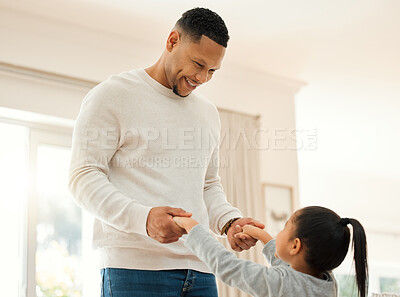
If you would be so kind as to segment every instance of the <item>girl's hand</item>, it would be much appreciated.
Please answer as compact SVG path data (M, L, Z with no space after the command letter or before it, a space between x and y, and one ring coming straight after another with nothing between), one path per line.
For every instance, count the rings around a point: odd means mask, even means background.
M235 234L235 237L240 238L242 238L246 236L247 235L252 237L258 240L260 240L265 244L271 240L273 238L267 232L262 229L261 228L250 225L246 225L242 227L241 226L241 230L238 229L238 233Z
M182 217L174 216L173 219L177 225L183 229L185 229L188 234L192 228L198 224L198 222L191 218L186 217Z
M259 239L257 235L261 234L258 232L263 229L250 225L245 225L242 227L236 226L236 232L240 232L235 234L235 237L240 238L245 238L245 235L243 234L246 234L256 239Z
M246 225L242 227L243 231L244 232L250 235L251 237L253 233L254 234L255 234L259 232L259 230L263 230L261 228L251 225Z

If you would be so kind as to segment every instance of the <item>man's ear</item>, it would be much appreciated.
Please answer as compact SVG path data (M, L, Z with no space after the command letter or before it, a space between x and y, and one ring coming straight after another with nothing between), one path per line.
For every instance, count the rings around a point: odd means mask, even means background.
M177 30L173 30L169 35L167 41L166 48L170 53L174 47L180 42L180 35L178 31Z
M297 255L300 251L302 247L302 243L300 239L298 238L294 238L296 239L293 239L291 244L290 255L293 255L291 256Z

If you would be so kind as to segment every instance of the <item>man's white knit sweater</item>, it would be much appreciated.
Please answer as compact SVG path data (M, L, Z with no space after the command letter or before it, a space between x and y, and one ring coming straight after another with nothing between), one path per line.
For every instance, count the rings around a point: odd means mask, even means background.
M220 126L218 112L215 106L195 92L183 99L150 77L143 68L112 76L89 92L83 101L74 131L69 181L70 190L78 204L95 217L93 237L94 247L100 248L101 268L107 267L152 270L177 269L192 269L208 272L208 268L184 245L185 235L177 242L169 244L162 244L147 235L146 226L147 217L151 208L157 206L166 206L182 208L186 211L193 213L193 218L219 235L225 223L232 218L242 216L239 210L233 207L227 202L218 173Z

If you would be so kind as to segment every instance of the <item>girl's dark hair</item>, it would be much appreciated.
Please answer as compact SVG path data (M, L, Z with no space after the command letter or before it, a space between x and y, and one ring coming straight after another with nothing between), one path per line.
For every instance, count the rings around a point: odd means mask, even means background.
M203 35L207 36L207 37L226 48L229 38L228 30L222 18L216 13L206 8L197 8L192 9L185 12L177 22L176 25L180 27L183 31L191 37L194 42L198 42Z
M359 296L366 297L368 286L367 244L365 232L363 227L356 219L340 218L336 213L329 209L317 206L310 206L299 210L293 217L293 223L295 227L295 236L301 240L306 252L305 260L310 267L317 272L324 272L338 267L343 261L348 251L350 239L350 231L347 225L351 223L353 230L353 243L356 278Z

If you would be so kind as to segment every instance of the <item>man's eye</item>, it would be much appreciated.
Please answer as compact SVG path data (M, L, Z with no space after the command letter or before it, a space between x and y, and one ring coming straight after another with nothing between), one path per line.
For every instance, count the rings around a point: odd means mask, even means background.
M203 67L203 65L197 62L195 62L196 65L201 68Z

